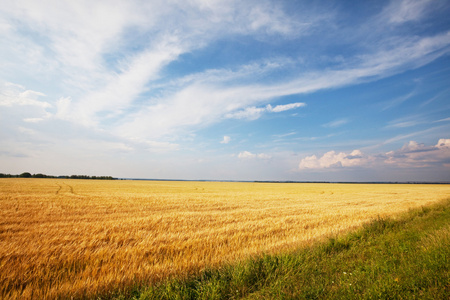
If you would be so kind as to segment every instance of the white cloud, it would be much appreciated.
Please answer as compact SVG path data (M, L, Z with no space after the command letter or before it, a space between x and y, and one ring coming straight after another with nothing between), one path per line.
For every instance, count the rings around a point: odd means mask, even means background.
M207 126L227 118L247 119L254 120L260 117L264 112L268 112L272 110L271 106L262 107L248 106L254 103L261 102L271 98L271 95L267 95L260 91L259 87L246 86L242 87L220 88L213 86L199 84L199 85L192 84L184 88L177 92L155 100L152 104L145 107L136 113L129 115L124 123L117 128L117 132L121 135L125 137L129 136L141 138L156 138L175 133L184 134L188 131L197 128ZM298 103L293 106L299 106Z
M363 153L359 150L355 150L349 153L330 151L319 157L315 155L305 157L299 162L299 170L312 169L321 169L347 167L379 167L388 166L400 168L418 168L429 167L435 165L450 167L450 139L440 139L436 145L432 146L428 146L411 141L400 149L387 152L368 155Z
M263 153L260 153L256 155L257 158L262 159L270 159L271 157L271 155Z
M235 105L238 101L233 91L218 92L210 90L206 87L200 86L190 86L173 95L159 99L155 99L155 102L150 105L144 107L135 113L129 114L125 119L126 122L117 127L117 133L124 137L130 137L144 139L153 139L177 133L184 134L195 126L207 126L220 120L224 111L228 110L230 106ZM226 99L231 99L235 101L226 101Z
M306 103L291 103L284 105L278 105L273 107L269 104L264 107L256 107L254 106L248 107L243 110L233 112L226 114L225 118L246 119L251 120L255 120L261 117L264 112L272 112L276 113L285 111L297 108L306 106Z
M224 136L222 141L219 143L224 144L228 144L231 140L230 136Z
M18 127L18 132L31 136L34 136L38 134L39 133L35 130L28 128L22 127Z
M272 135L277 138L282 138L290 136L295 135L298 133L296 132L291 132L283 134Z
M257 5L251 2L231 1L212 1L206 4L202 1L162 1L158 0L148 1L96 1L92 3L86 0L71 1L44 0L37 3L33 1L15 1L4 3L0 12L5 14L1 28L11 35L17 27L39 34L44 38L34 40L35 45L43 47L44 52L49 51L65 70L67 75L75 76L79 81L83 76L81 70L90 71L90 77L101 78L107 70L104 61L104 55L123 53L127 46L126 42L133 42L137 48L156 48L155 41L165 36L183 36L183 43L191 39L190 47L200 47L208 41L217 37L230 34L297 35L307 26L288 16L276 5L268 1L258 1ZM122 56L122 60L127 61L128 56Z
M440 139L436 145L432 146L428 146L412 141L402 147L400 150L386 152L384 161L385 163L399 167L428 167L435 164L442 165L448 165L450 162L450 139Z
M287 95L308 93L327 88L334 88L352 84L372 78L381 78L402 71L406 68L417 67L438 57L447 51L446 46L450 44L450 32L429 38L416 39L400 43L388 51L377 52L370 56L365 56L361 62L356 62L346 69L307 73L286 83L281 83L261 85L248 85L225 87L218 85L209 85L192 83L173 94L158 100L156 104L144 108L132 117L132 121L124 123L119 130L125 134L154 137L168 134L180 129L186 130L187 126L205 126L226 118L248 119L253 120L258 118L265 112L272 110L271 106L262 107L252 106L252 104ZM277 110L285 107L281 106Z
M140 94L145 90L145 86L148 81L156 79L161 68L170 62L181 53L181 49L170 41L164 41L158 45L158 49L151 50L141 53L128 62L126 69L121 73L111 78L106 84L99 89L89 93L74 104L69 114L64 115L65 119L75 118L78 122L82 122L87 125L92 125L96 120L101 121L95 114L101 112L103 113L108 112L118 115L125 109L129 107L136 98ZM58 115L63 116L62 111Z
M20 20L27 25L31 25L33 31L40 32L49 38L49 45L55 53L58 60L64 64L88 70L94 70L99 67L100 55L107 51L106 47L111 45L130 20L135 20L127 17L136 12L131 3L120 1L98 1L94 3L84 0L74 2L70 1L45 0L38 3L34 1L17 1L11 2L3 8L10 16Z
M151 152L160 153L165 153L179 150L179 145L175 143L166 142L154 141L142 141L143 144L146 145L146 150Z
M206 19L210 26L216 29L214 33L224 35L232 33L235 34L263 36L284 36L289 37L303 35L312 27L324 17L318 13L314 14L306 13L301 14L302 23L298 18L292 18L281 9L279 5L270 1L240 1L236 0L222 1L211 1L195 0L186 5L186 1L176 1L175 4L182 7L197 19L189 25L199 30L203 24L198 19Z
M413 114L415 115L410 115L390 121L388 123L385 127L386 129L395 128L406 128L415 126L423 124L428 124L439 123L439 121L430 121L426 114Z
M288 95L309 93L328 88L334 88L385 77L401 72L407 69L416 68L425 64L448 52L448 45L450 45L450 32L446 32L432 37L414 38L407 40L399 40L395 46L387 50L380 47L379 51L369 55L361 56L345 69L330 70L322 72L310 72L302 75L285 83L267 84L263 86L248 85L237 88L225 88L214 86L208 86L209 95L218 94L226 94L234 97L225 98L227 101L239 99L244 105L267 100ZM226 112L225 118L251 119L252 120L259 118L265 111L270 111L270 107L264 107L248 106L241 110ZM238 104L235 108L239 108Z
M9 83L3 83L0 87L0 107L4 107L0 113L0 117L7 115L15 119L13 123L17 122L19 120L29 123L37 123L48 119L52 117L52 113L47 111L53 107L49 102L40 100L40 98L47 96L44 93L27 89L20 85Z
M226 114L226 118L242 119L255 120L261 117L262 114L267 111L266 107L257 107L251 106L253 107L248 107L243 110L238 111Z
M71 101L58 101L56 117L100 129L104 121L108 123L111 118L124 117L124 113L130 110L136 112L135 100L143 93L148 92L148 84L159 78L162 68L177 59L179 55L204 46L212 40L232 34L283 35L297 35L311 25L298 23L296 19L288 17L278 6L268 1L258 1L258 6L252 3L237 1L215 1L206 3L202 1L179 1L169 2L157 1L145 2L131 1L123 2L97 1L93 4L86 1L55 1L50 0L37 3L30 1L18 1L9 3L0 10L7 15L6 27L17 26L40 38L28 39L34 49L38 47L42 49L36 62L42 61L51 53L51 60L58 62L58 69L63 75L62 83L72 90L76 89L79 94L64 96ZM164 134L187 125L197 124L205 118L201 107L196 107L191 118L181 118L181 124L175 120L150 122L150 125L167 124L168 128L150 128L150 136L158 135L151 132L160 131ZM278 66L268 62L261 65L250 64L247 68L240 69L247 77ZM140 104L136 116L145 115L150 111L160 111L170 100L163 94L164 101L154 106ZM196 89L201 81L196 80L192 85L177 91L169 97L175 97L175 104L181 104L176 99ZM172 115L177 117L179 109L169 104L171 113L161 118L170 119ZM132 51L127 48L131 43L137 48ZM148 102L153 104L159 100L151 98ZM224 97L218 97L222 100L216 102L220 107ZM115 132L127 131L121 128ZM133 124L123 126L132 128ZM140 124L148 122L136 121Z
M44 97L45 95L44 93L31 90L26 90L23 86L15 84L9 83L3 83L3 85L0 89L0 106L5 106L9 107L17 105L18 106L36 106L44 108L48 108L52 106L49 102L43 101L38 100L39 97Z
M270 3L265 4L267 5L261 5L252 7L248 16L249 20L249 28L256 31L263 30L268 33L273 34L278 34L289 35L298 34L308 29L310 24L297 22L292 19L285 20L286 15L277 7Z
M208 69L198 73L190 74L180 78L158 85L151 85L160 88L182 88L188 85L207 85L212 86L217 85L222 86L226 84L230 85L249 81L253 82L252 78L256 76L267 76L276 71L294 66L298 61L292 59L287 57L274 57L269 59L265 59L258 61L252 61L249 63L230 68Z
M70 118L70 111L72 99L69 97L63 97L59 99L58 99L56 103L57 110L56 113L56 117L60 119L63 119Z
M181 89L157 99L153 99L151 106L143 106L140 112L133 114L129 121L124 122L118 130L125 134L154 137L169 134L180 129L185 130L189 127L202 126L207 126L212 123L218 122L224 118L248 119L253 120L258 118L265 112L274 109L270 107L258 107L253 104L265 102L271 99L288 95L309 93L328 88L335 88L370 80L382 78L411 68L415 68L427 63L448 52L448 46L450 42L450 32L431 37L418 38L402 41L389 50L381 50L373 54L358 57L344 69L329 70L321 72L307 72L287 82L261 85L251 84L224 86L217 84L199 84L192 82Z
M231 35L257 35L291 37L301 35L323 21L323 14L309 12L298 18L293 18L270 0L256 3L236 1L176 1L172 2L154 1L144 3L131 1L123 2L98 1L94 4L81 1L48 1L38 4L32 1L18 1L10 2L2 8L8 27L17 26L43 37L26 40L33 45L42 49L36 62L43 61L42 66L51 60L59 63L55 68L64 75L60 84L64 84L67 94L57 104L56 117L100 129L115 120L111 131L125 138L146 138L150 140L171 134L178 133L219 122L225 118L256 119L266 112L280 112L305 106L301 103L260 107L273 99L289 95L315 92L322 89L334 88L383 77L408 69L418 67L448 52L450 37L448 32L429 37L411 37L400 39L395 43L381 43L369 53L345 59L345 63L322 72L306 70L279 82L257 84L255 79L262 74L269 75L283 65L298 66L292 59L275 58L246 63L233 69L210 69L203 72L172 80L172 83L162 84L166 89L162 93L143 95L159 85L155 81L161 78L163 68L178 59L181 54L188 53L207 45L219 37L223 39ZM415 13L402 9L402 19L418 18ZM8 36L18 31L7 29ZM135 49L128 51L129 45L134 45Z
M334 128L339 127L348 123L349 122L348 119L338 119L322 125L323 127L330 128Z
M24 118L23 120L24 122L33 123L37 123L45 120L51 116L51 114L47 114L47 116L46 117L38 118Z
M450 117L446 118L434 121L434 123L442 122L446 122L450 121Z
M270 155L263 153L255 154L248 151L243 151L238 154L238 158L243 159L251 159L255 158L262 159L270 159L271 157Z
M242 158L240 159L245 158L243 159L248 158L252 158L256 157L256 155L248 151L243 151L238 154L238 158Z
M421 123L422 122L416 121L409 121L397 122L393 121L395 122L390 122L388 126L385 127L388 128L405 128L415 126Z
M416 93L415 92L411 92L407 94L389 101L385 106L383 109L384 110L390 109L401 104L407 100L413 97Z
M392 1L390 5L386 8L384 13L388 16L390 23L403 23L409 21L415 21L419 19L424 15L426 11L431 5L435 5L435 1L427 0L403 0L399 1Z
M347 154L343 152L337 153L334 151L329 151L319 158L315 155L309 156L301 160L299 165L299 169L320 169L325 168L348 167L352 167L363 166L369 162L369 158L363 155L363 153L359 150L353 150L351 153Z
M304 103L289 103L291 104L282 105L278 105L272 108L272 107L270 104L266 106L267 111L272 112L281 112L297 108L306 106L306 104Z

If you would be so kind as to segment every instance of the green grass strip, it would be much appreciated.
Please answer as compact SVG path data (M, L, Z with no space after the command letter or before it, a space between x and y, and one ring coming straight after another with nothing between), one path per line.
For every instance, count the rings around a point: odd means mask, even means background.
M277 255L265 255L220 268L207 270L195 277L183 280L171 280L158 285L136 290L130 294L115 299L306 299L448 299L450 292L450 199L438 204L411 211L395 219L381 218L375 220L356 231L345 235L330 238L325 242L287 254Z

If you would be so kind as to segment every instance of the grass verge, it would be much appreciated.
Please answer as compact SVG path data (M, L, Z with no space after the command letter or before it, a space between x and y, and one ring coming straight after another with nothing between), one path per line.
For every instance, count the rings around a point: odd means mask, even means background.
M115 295L113 299L297 299L446 299L450 293L450 199L434 205L413 210L396 218L378 218L357 231L341 236L330 237L325 241L292 253L277 255L264 255L218 269L209 269L194 277L168 281L144 289L140 288L126 295Z

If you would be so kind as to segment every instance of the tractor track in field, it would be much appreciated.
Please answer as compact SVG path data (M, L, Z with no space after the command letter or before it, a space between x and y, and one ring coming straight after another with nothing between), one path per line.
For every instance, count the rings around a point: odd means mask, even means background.
M58 195L62 188L62 186L60 184L56 183L57 187L58 185L58 190L54 193L57 195Z
M55 193L56 195L61 194L63 190L63 186L63 185L67 187L68 189L68 193L70 193L76 195L76 192L75 194L73 186L70 185L64 182L63 181L62 185L58 183L55 184L59 187ZM67 189L65 188L64 188L65 191Z
M74 191L73 187L71 185L64 183L69 189L69 191L71 194L75 194Z

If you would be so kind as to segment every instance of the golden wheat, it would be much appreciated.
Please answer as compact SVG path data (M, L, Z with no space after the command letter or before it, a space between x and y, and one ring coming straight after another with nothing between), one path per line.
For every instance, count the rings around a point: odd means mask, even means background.
M150 284L172 276L186 276L207 267L241 259L255 254L276 252L293 249L322 237L354 228L378 216L390 215L445 198L450 196L450 185L289 184L265 183L114 181L98 181L55 179L0 179L0 297L12 299L86 297L143 284Z

